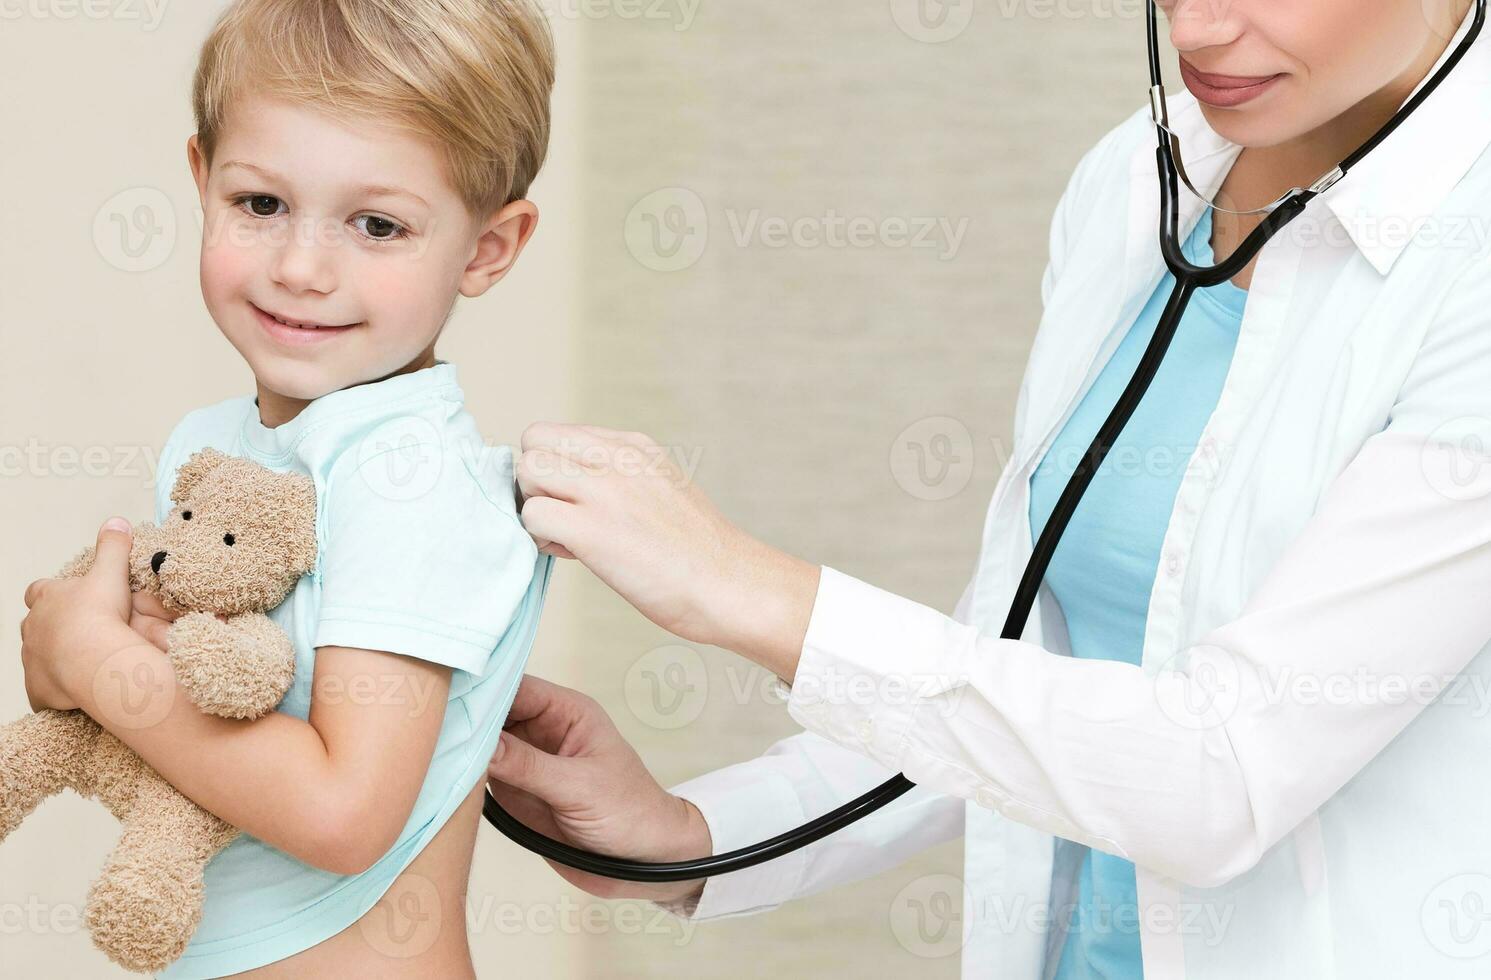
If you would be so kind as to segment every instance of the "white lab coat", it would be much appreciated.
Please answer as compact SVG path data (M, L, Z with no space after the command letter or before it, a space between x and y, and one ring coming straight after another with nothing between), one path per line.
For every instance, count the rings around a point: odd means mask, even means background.
M1231 371L1176 496L1150 603L1141 665L1072 659L1058 608L1045 588L1021 641L997 638L1030 549L1028 481L1034 466L1160 281L1155 139L1147 105L1108 133L1080 162L1053 216L1042 320L1017 400L1014 452L993 493L976 573L953 618L825 568L788 710L807 730L754 759L674 787L703 810L719 852L781 833L902 770L919 788L870 818L797 854L708 883L693 914L700 919L753 912L876 872L962 832L966 839L962 951L965 977L1037 980L1054 970L1061 918L1084 845L1129 857L1137 866L1143 961L1148 980L1486 977L1491 964L1491 384L1491 67L1489 32L1416 114L1261 251ZM1169 100L1191 177L1210 195L1241 149L1211 130L1192 95L1182 90ZM1181 239L1200 217L1200 202L1181 187Z

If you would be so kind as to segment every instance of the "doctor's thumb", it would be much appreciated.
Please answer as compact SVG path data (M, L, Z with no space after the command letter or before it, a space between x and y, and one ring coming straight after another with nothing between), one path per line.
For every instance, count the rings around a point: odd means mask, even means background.
M543 752L509 732L503 731L488 766L488 775L490 779L524 791L552 804L554 791L562 789L565 782L557 771L557 758Z

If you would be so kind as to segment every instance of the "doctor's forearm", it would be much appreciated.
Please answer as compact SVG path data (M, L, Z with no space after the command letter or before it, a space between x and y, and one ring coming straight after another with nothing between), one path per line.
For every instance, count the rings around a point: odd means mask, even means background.
M795 675L819 585L821 568L748 536L742 535L741 558L731 564L732 578L720 587L710 605L718 644L758 664L790 684Z

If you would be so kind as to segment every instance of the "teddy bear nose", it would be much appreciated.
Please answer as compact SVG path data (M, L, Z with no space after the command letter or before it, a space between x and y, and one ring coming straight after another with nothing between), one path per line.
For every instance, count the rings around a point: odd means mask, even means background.
M152 556L151 563L152 572L158 573L161 566L169 555L167 551L162 550L157 552Z

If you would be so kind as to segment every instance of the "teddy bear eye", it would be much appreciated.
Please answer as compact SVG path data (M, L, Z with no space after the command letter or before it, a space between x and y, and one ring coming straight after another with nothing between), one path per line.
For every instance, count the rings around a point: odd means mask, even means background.
M235 537L231 532L225 534L223 540L226 545L231 546L235 544Z
M183 520L188 520L188 521L192 519L192 510L184 510L181 515Z

